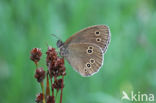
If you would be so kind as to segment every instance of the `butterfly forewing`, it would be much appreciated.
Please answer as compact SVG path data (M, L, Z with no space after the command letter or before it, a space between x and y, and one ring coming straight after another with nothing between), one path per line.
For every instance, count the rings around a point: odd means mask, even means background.
M65 42L65 46L66 46L72 43L91 43L97 45L102 49L102 50L104 54L106 50L110 41L110 31L108 27L109 26L101 25L95 25L97 26L92 26L84 29L76 33L72 36Z
M73 44L69 44L67 48L68 52L68 55L66 56L65 57L69 63L70 63L73 68L83 76L90 76L97 72L101 67L103 63L103 54L102 49L98 46L94 44L88 43L71 43Z

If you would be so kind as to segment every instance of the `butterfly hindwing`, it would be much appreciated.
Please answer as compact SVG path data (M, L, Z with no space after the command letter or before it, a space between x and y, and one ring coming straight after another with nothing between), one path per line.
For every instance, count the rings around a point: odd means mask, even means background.
M103 63L103 54L102 49L98 46L94 44L88 43L73 43L69 45L68 46L67 48L68 52L67 56L65 56L65 57L69 63L70 63L73 68L83 76L90 76L97 72L101 67Z

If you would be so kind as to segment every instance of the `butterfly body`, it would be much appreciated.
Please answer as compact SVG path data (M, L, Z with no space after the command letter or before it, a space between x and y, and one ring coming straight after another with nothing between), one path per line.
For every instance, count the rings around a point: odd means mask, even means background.
M80 75L85 76L90 76L94 74L99 71L103 64L104 60L104 53L106 52L108 45L110 41L110 31L108 27L104 25L95 25L97 26L92 26L84 29L78 32L73 35L63 43L62 41L58 40L57 45L60 49L60 55L65 58L76 71L80 73Z

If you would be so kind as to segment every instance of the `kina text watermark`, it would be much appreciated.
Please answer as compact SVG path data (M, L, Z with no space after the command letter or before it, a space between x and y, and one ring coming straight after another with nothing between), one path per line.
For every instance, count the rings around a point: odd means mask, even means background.
M155 98L154 94L150 93L146 94L147 93L142 93L139 91L136 93L135 94L132 90L129 95L124 91L122 91L122 95L121 100L135 101L142 102L151 102L155 101Z

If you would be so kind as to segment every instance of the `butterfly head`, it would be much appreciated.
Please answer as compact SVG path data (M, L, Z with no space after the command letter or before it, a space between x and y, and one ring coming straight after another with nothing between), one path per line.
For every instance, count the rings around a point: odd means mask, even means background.
M59 54L63 57L65 57L67 55L67 51L64 46L64 43L60 40L58 40L56 46L57 44L57 46L60 50Z
M58 40L56 45L57 45L58 48L62 47L64 43L60 40Z

